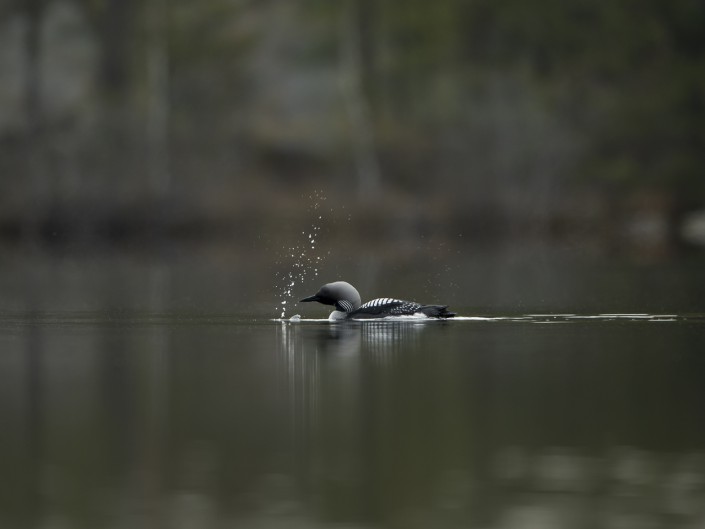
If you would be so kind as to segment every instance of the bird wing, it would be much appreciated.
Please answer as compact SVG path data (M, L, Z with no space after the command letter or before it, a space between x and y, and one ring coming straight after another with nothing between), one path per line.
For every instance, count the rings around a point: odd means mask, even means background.
M393 315L413 315L422 305L415 302L408 301L391 298L378 298L367 302L353 312L352 316L365 316L369 317Z

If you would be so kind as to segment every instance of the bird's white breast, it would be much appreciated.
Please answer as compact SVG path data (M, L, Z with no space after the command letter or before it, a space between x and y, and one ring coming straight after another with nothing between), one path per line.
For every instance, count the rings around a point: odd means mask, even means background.
M342 311L337 311L337 310L332 312L329 316L328 320L331 321L337 321L346 319L347 315L347 313Z

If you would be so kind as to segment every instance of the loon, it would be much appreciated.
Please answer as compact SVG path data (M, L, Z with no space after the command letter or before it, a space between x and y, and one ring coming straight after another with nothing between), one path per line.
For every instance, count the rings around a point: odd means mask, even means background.
M415 302L389 298L377 298L362 304L358 291L350 284L344 281L338 281L323 285L315 295L304 298L299 302L309 302L316 301L325 305L332 305L337 309L330 314L329 320L384 318L388 316L399 316L423 314L428 317L442 319L455 317L455 313L447 311L448 306L434 305L423 305Z

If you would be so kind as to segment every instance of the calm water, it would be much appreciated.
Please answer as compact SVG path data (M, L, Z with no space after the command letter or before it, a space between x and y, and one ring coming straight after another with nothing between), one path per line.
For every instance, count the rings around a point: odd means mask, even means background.
M293 323L233 315L90 312L3 313L0 317L0 409L1 527L166 527L170 528L275 527L502 527L700 527L705 521L705 331L704 316L530 316L437 322Z
M282 274L291 264L266 253L255 256L246 248L169 248L146 255L138 252L0 253L0 529L121 528L483 528L691 528L705 525L705 280L703 260L602 256L532 245L490 248L456 247L429 241L412 248L376 249L337 256L323 248L318 278L310 275L292 289L285 316L302 313L304 322L275 321L282 309ZM291 304L333 278L355 283L364 298L391 296L447 304L467 318L445 323L408 321L334 324L309 319L328 316L327 307Z

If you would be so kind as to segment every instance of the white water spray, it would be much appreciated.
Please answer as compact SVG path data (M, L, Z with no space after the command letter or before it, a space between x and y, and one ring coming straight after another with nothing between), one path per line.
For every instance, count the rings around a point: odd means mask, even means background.
M311 210L314 216L314 220L309 230L301 232L301 242L286 249L281 261L288 264L288 271L278 273L282 301L274 310L281 311L280 319L285 319L287 305L289 301L293 301L293 290L297 283L303 283L306 277L310 274L317 276L319 267L323 258L315 252L318 238L323 221L322 204L327 200L322 191L315 191L308 197L312 202Z

